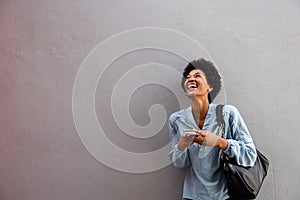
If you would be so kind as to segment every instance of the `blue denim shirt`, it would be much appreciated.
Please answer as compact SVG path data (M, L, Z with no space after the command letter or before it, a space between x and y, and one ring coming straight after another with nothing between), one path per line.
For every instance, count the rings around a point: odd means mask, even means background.
M228 198L226 180L220 164L220 157L221 151L218 147L206 146L195 143L183 151L178 149L178 142L184 129L200 129L194 120L191 107L188 107L172 114L169 119L169 124L170 136L172 144L172 150L168 153L169 158L177 168L186 168L186 172L183 191L183 198L189 198L195 200L223 200ZM257 156L255 146L248 130L241 116L236 108L230 105L225 105L223 109L223 116L225 124L225 136L228 142L228 147L223 151L228 155L235 158L238 164L245 166L253 166ZM205 130L215 134L221 136L221 132L218 126L216 115L216 104L210 104L202 130Z

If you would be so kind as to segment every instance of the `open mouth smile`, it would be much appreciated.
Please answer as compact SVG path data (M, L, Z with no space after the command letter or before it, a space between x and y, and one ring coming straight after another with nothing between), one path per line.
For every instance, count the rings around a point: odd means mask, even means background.
M192 84L188 85L188 87L189 90L192 89L199 87L195 84Z

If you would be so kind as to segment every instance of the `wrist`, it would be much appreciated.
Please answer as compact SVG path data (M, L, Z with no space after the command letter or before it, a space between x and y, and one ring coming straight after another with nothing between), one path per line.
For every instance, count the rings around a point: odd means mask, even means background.
M180 151L185 151L185 150L187 147L186 146L181 144L182 143L178 143L178 145L177 146Z
M222 150L223 150L227 149L228 145L228 141L225 139L220 137L218 140L217 146Z

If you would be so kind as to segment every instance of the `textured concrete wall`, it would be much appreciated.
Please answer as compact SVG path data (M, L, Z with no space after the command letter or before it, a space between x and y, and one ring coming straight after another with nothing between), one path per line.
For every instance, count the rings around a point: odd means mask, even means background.
M180 199L184 170L175 170L172 165L146 173L127 173L114 169L100 162L89 153L81 141L75 126L72 110L72 93L76 75L82 63L91 50L107 38L122 31L140 27L160 27L175 30L188 35L202 45L221 71L226 89L223 101L237 106L247 123L258 148L262 150L271 161L270 170L258 199L264 200L299 199L300 159L298 155L300 136L298 129L299 123L300 83L299 79L300 51L300 5L298 1L215 1L193 0L139 1L111 0L103 1L64 0L0 0L0 7L0 154L0 200L65 200L128 199L132 200L145 199ZM161 63L180 71L185 61L177 55L160 50L144 49L128 53L114 61L99 81L95 97L95 106L98 119L110 140L118 146L128 151L141 153L156 150L168 143L167 126L163 127L158 135L143 139L125 135L112 118L110 104L113 87L120 77L135 66L147 63ZM148 84L141 87L132 94L132 98L128 106L133 120L142 127L149 123L148 109L154 104L159 104L165 107L167 115L180 108L170 89L156 84ZM174 76L163 76L167 80L172 80ZM105 154L110 151L99 147Z

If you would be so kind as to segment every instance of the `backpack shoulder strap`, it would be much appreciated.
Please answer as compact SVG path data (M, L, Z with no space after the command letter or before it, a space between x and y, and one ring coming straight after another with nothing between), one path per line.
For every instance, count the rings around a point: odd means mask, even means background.
M222 113L223 113L223 109L224 105L220 105L222 104L216 106L216 113L217 121L219 126L222 130L222 136L224 139L225 129L225 125Z

